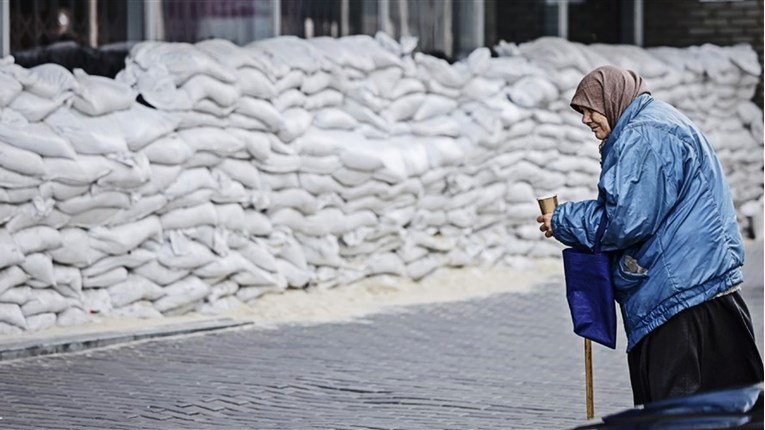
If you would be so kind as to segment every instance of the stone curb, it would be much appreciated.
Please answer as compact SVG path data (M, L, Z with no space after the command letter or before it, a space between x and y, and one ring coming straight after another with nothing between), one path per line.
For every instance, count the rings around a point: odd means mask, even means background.
M211 331L248 326L254 324L253 322L244 322L227 319L219 320L195 322L179 324L163 327L133 331L109 331L93 333L25 340L16 340L8 342L0 342L0 361L10 360L51 354L75 352L143 340Z

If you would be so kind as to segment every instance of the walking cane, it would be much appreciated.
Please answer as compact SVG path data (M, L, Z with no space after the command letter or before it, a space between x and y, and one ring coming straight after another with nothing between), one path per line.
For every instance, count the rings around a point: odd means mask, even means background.
M592 360L592 347L590 339L584 338L585 369L586 389L586 417L588 420L594 418L594 394L593 383ZM552 213L558 204L557 195L551 195L553 196L537 199L540 209L543 215L550 213Z

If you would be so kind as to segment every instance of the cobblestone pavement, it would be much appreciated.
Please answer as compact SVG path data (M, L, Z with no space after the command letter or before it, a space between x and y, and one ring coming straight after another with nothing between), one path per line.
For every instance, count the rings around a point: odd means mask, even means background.
M527 429L568 428L585 423L583 343L571 330L561 282L551 282L526 293L509 293L463 302L409 307L394 313L373 315L359 322L234 330L144 342L78 353L0 362L0 428L115 429L473 429ZM597 417L632 407L622 333L615 352L594 344L595 405ZM744 289L760 334L762 330L762 286Z

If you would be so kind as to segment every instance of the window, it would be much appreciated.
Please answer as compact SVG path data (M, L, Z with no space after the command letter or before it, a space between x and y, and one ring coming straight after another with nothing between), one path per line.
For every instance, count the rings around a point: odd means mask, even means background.
M201 40L216 38L226 39L240 45L246 44L255 40L274 36L274 3L270 0L199 0L195 1L177 0L164 0L162 6L162 20L164 32L164 40L176 42L187 42L191 43Z

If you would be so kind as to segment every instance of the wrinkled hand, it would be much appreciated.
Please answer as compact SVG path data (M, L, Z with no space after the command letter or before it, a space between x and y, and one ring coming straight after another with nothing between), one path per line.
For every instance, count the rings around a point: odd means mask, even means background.
M545 238L549 238L553 236L553 232L551 222L552 217L552 213L541 215L536 220L541 224L539 227L540 231L544 232Z

